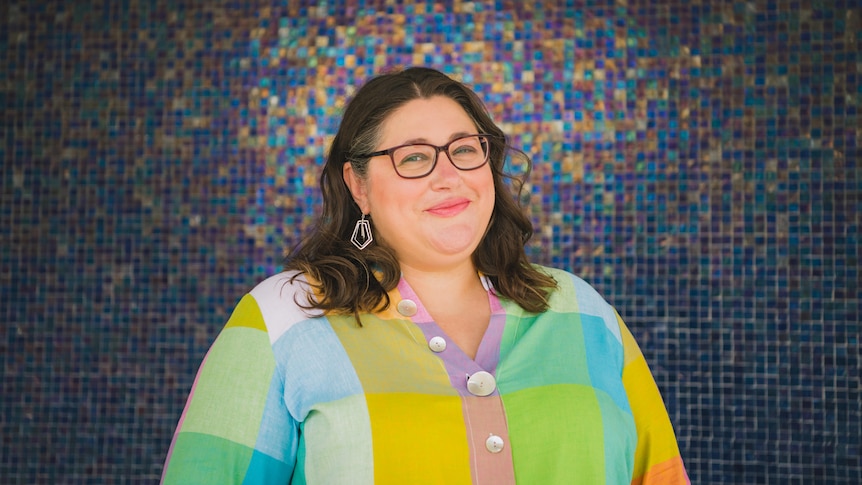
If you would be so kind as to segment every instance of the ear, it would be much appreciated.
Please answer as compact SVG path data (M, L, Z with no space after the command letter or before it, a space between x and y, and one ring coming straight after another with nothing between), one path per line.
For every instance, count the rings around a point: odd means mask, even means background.
M342 175L344 181L351 193L354 200L363 214L370 214L370 208L368 204L367 189L367 181L358 175L350 162L345 162L343 165L343 171Z

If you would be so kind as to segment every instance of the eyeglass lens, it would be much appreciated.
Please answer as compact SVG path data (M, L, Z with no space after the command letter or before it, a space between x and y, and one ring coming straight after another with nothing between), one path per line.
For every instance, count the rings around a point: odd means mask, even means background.
M392 153L392 159L398 173L405 177L415 177L427 175L434 167L438 154L438 148L432 145L424 144L415 144L397 148ZM450 160L458 169L467 170L477 168L485 163L487 156L488 145L483 136L469 136L452 140L447 146L441 148L445 149Z

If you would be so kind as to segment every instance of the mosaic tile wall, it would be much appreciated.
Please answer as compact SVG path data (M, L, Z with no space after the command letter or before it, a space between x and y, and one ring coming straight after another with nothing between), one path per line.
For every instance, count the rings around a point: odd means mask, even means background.
M12 0L3 3L0 74L2 184L0 218L2 309L0 428L0 483L154 483L200 359L241 295L260 279L278 270L282 249L296 242L318 205L317 174L346 98L367 77L389 67L422 64L439 67L475 87L514 142L535 157L529 209L538 230L528 252L535 261L571 269L588 279L618 307L639 339L663 391L693 483L862 483L862 406L860 402L860 228L862 224L862 170L859 145L862 122L862 6L857 0L667 0L465 1L429 2L359 0L340 2L156 0L52 1Z

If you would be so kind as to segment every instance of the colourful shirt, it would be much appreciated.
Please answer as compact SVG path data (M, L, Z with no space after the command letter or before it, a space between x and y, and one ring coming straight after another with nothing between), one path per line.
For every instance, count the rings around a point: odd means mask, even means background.
M362 315L360 328L352 315L310 315L295 303L305 301L305 284L289 282L290 274L283 273L265 280L242 299L203 361L169 451L161 481L172 484L345 484L431 483L460 484L652 484L689 483L664 404L640 350L618 314L589 284L566 272L544 268L559 282L547 312L535 315L496 295L487 279L483 278L493 315L474 360L461 351L434 322L404 279L390 294L392 305L380 313Z

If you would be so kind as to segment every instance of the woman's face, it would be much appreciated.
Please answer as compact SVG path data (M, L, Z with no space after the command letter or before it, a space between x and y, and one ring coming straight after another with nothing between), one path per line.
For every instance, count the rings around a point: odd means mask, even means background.
M343 176L362 212L369 214L373 223L375 238L384 240L396 253L401 265L427 271L433 271L471 262L470 257L485 234L494 207L495 193L490 163L471 171L458 170L450 161L447 154L441 151L433 171L425 177L416 179L404 179L397 174L388 155L374 156L368 163L367 176L363 179L357 176L350 163L344 163ZM477 128L463 108L456 101L444 96L435 96L430 98L412 100L391 114L381 127L381 138L376 150L382 150L409 143L428 143L441 146L462 135L478 133Z

